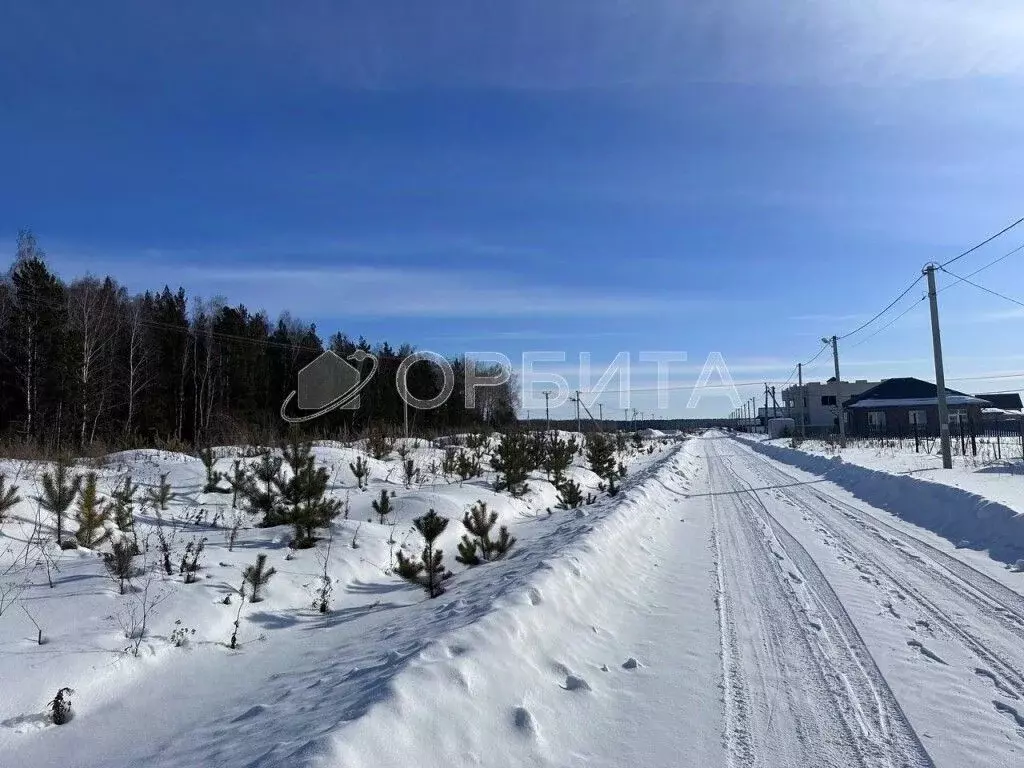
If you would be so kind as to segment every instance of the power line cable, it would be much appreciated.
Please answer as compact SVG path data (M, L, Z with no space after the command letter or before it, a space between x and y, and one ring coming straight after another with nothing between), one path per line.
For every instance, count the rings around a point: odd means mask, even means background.
M967 274L965 278L970 278L1004 260L1010 256L1024 250L1024 244L1021 245L1004 254L996 259ZM942 287L937 291L940 293L959 284L962 280L958 279L957 281ZM952 274L947 271L948 274Z
M917 284L922 279L923 275L918 275L912 283L884 308L870 319L853 330L836 338L841 339L845 339L859 332L870 325L887 312L906 296Z
M874 331L870 334L854 344L850 345L849 349L854 349L862 345L890 327L911 311L919 306L928 296L922 296L898 315L893 318L884 325Z
M980 290L1010 302L1024 308L1024 302L1005 295L974 282L965 277L959 276L942 267L939 268L946 273L962 282L964 282Z
M981 248L1024 222L1024 217L1021 217L998 232L990 236L981 242L965 251L953 258L939 265L940 268L944 268L949 265Z

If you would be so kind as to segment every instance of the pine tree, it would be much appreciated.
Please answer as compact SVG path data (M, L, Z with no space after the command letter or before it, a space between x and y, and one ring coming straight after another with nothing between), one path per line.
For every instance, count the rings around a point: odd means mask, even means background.
M86 476L84 485L80 492L76 514L76 520L79 526L76 536L78 543L85 548L91 548L105 541L111 533L105 529L105 524L109 518L108 509L102 504L102 500L97 491L97 478L95 472L89 472Z
M369 474L369 469L368 464L361 455L356 457L355 462L349 464L350 469L357 480L357 488L361 490L365 486L365 481Z
M62 725L67 723L71 720L73 715L72 711L71 696L74 692L70 687L64 687L59 690L54 698L49 704L51 716L51 721L56 725Z
M132 543L122 538L113 542L111 551L103 554L104 564L111 578L118 583L120 595L125 593L125 584L137 573L134 561L137 551Z
M175 496L167 479L169 474L164 473L160 475L159 484L155 487L147 489L147 493L148 501L153 505L154 509L161 511L166 511L168 504Z
M374 511L379 517L380 524L385 524L388 516L393 510L388 493L384 488L380 493L380 499L372 501L372 507Z
M526 434L521 432L511 432L503 436L502 440L491 459L491 466L500 474L495 483L496 490L508 490L511 495L518 497L524 495L528 489L526 482L533 460L531 456L532 451L530 440Z
M556 487L560 486L564 478L564 473L571 465L578 446L574 439L569 441L563 440L556 435L547 443L542 462L542 466L548 477Z
M139 486L133 483L131 475L127 474L114 490L111 495L112 499L112 510L115 524L120 531L125 534L132 534L134 543L135 528L134 523L134 505ZM133 546L138 554L137 542Z
M463 525L475 538L464 535L459 545L459 556L455 559L467 565L476 565L483 561L488 562L504 557L517 540L510 536L506 526L501 526L497 540L492 540L490 534L498 519L497 512L488 512L486 503L479 499L463 517Z
M19 487L14 485L6 486L7 480L6 476L0 473L0 524L4 521L7 513L16 505L22 500L17 494Z
M558 502L557 506L561 509L573 509L578 507L584 502L581 486L576 482L570 479L563 482L558 491Z
M408 558L400 551L396 554L397 563L396 572L402 578L425 588L429 598L435 598L444 593L442 582L449 576L443 564L443 551L434 547L435 541L444 531L449 523L448 519L437 515L431 508L427 514L414 520L414 525L426 542L419 561Z
M42 509L54 515L56 524L57 545L63 547L64 519L68 509L77 497L82 484L83 476L79 474L72 475L70 465L60 458L54 465L53 472L45 472L42 479L43 495L35 498Z
M206 474L206 482L202 493L226 493L227 491L219 486L220 481L225 478L223 473L214 470L216 458L212 447L208 446L199 449L197 454L204 466Z
M200 567L199 561L204 550L207 539L205 537L197 542L194 538L187 544L183 554L179 569L179 575L185 576L183 580L185 584L195 583L198 578L197 574Z
M253 515L263 515L262 525L276 525L286 521L280 520L281 512L281 500L277 489L283 460L267 452L262 454L259 461L253 466L251 475L240 490L245 511Z
M481 476L483 472L482 466L480 460L476 455L464 450L458 452L455 461L455 471L463 482L472 478Z
M238 496L242 492L249 480L249 475L242 467L240 460L233 461L231 474L226 478L231 488L232 496L232 509L237 509Z
M250 585L252 589L250 597L250 602L259 602L263 599L260 595L260 591L269 581L272 576L276 574L276 569L272 567L268 569L264 568L268 556L264 552L257 555L256 563L245 568L243 572L243 579L245 583Z
M606 478L613 472L615 467L614 450L613 445L606 435L599 433L594 433L587 437L586 456L591 470L601 478Z
M406 488L411 487L418 474L414 459L408 458L403 460L403 469Z

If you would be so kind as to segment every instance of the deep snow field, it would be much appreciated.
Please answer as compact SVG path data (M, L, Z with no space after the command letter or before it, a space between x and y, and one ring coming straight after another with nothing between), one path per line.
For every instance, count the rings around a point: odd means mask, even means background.
M445 453L425 440L408 440L409 455L423 471L420 480L406 487L397 450L386 460L373 460L360 444L315 443L316 462L331 472L330 496L347 500L348 512L333 522L327 571L333 584L330 611L324 615L312 607L328 545L325 534L314 549L290 550L291 527L259 528L247 519L231 552L228 547L232 494L202 493L206 475L200 459L188 455L146 450L113 454L95 469L101 494L109 494L127 472L144 489L156 486L165 472L175 495L163 517L175 552L173 577L159 569L153 508L135 509L138 539L150 545L148 577L137 577L124 596L106 573L99 550L48 548L47 558L25 547L39 513L45 536L52 538L52 523L34 501L45 465L6 461L0 470L19 487L20 502L0 528L0 581L8 598L0 624L0 765L257 765L298 764L325 751L333 731L396 692L387 685L397 677L414 675L423 658L447 652L435 641L445 633L483 620L501 602L526 602L555 557L566 557L596 522L606 517L676 446L667 440L648 441L642 450L630 447L618 457L630 468L621 493L614 499L598 491L599 480L579 454L567 476L600 499L577 510L557 510L557 490L536 471L522 499L493 491L494 471L465 482L425 471ZM455 577L444 583L448 592L434 600L389 572L393 550L418 554L423 543L410 522L430 509L453 520L438 542ZM468 569L455 561L463 513L481 499L518 540L507 559ZM268 554L267 566L277 569L260 603L244 603L235 651L228 647L238 609L242 569L254 562L258 552ZM74 720L60 729L44 714L47 703L64 685L73 689ZM187 543L206 539L197 583L186 584L176 570ZM124 629L144 599L154 604L137 654ZM382 488L393 494L394 511L383 525L370 507ZM217 471L230 472L241 448L217 447ZM361 456L371 467L366 489L360 490L349 465ZM171 640L175 629L184 629L189 639L181 648ZM397 691L414 691L408 682Z
M292 552L289 528L245 528L230 552L225 529L207 524L231 496L201 494L205 469L195 457L146 451L111 456L101 471L105 491L126 471L150 485L165 471L179 496L171 505L179 551L193 536L208 538L198 582L157 575L149 589L161 597L136 657L119 621L140 593L119 594L94 551L62 552L49 587L44 560L18 569L26 589L0 619L0 766L168 766L373 768L479 766L667 766L996 767L1024 766L1024 573L1017 570L1024 492L1007 482L998 502L958 483L977 468L909 474L892 466L893 456L842 455L711 433L672 441L656 435L621 456L630 469L620 493L575 510L556 509L554 487L536 472L522 500L493 490L493 472L464 484L429 475L406 488L395 456L372 464L369 490L359 491L347 464L363 453L357 445L317 444L317 460L332 472L332 495L350 500L348 519L335 520L328 567L333 589L329 613L314 610L313 600L328 542ZM440 543L454 575L436 600L387 571L393 548L420 549L410 521L431 508L452 520ZM486 501L518 540L507 558L466 569L454 561L462 514L478 499ZM238 648L229 649L241 572L262 551L276 571L262 602L242 606ZM35 515L35 503L23 502L3 527L4 563L12 564ZM49 724L45 705L62 685L74 688L74 719L62 727ZM395 491L394 526L378 524L369 507L382 488ZM30 499L39 466L4 464ZM578 457L571 475L594 494L598 481ZM442 452L421 442L409 455L425 467ZM170 641L174 629L196 629L182 648ZM238 449L222 448L218 469L228 470ZM140 532L154 521L149 510L139 516ZM206 507L206 525L187 522ZM29 612L45 633L41 646Z

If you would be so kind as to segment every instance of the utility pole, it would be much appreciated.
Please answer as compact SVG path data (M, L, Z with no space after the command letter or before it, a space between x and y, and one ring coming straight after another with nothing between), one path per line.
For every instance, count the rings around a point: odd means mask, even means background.
M604 431L603 420L603 403L598 403L599 409L599 419L600 431L602 432Z
M822 338L823 344L831 344L833 353L834 363L835 387L835 394L840 436L840 448L846 448L846 434L844 412L842 405L842 396L840 374L837 338L834 334L831 338Z
M405 438L408 439L409 437L409 415L408 411L409 407L407 399L403 397L404 411L404 428Z
M805 416L804 411L805 399L802 374L802 363L798 363L797 369L798 371L798 402L799 424L801 439L806 439L805 422Z
M577 433L582 433L581 427L580 414L580 392L578 389L575 393L575 397L574 399L576 406L577 428Z
M934 264L928 264L923 271L927 277L931 319L937 398L937 407L939 423L943 468L952 469L952 463L948 415L938 311Z
M550 420L549 403L550 391L544 391L543 394L545 398L546 427L546 431L550 434Z
M768 382L765 382L764 416L765 425L765 434L767 434L768 406L769 390Z

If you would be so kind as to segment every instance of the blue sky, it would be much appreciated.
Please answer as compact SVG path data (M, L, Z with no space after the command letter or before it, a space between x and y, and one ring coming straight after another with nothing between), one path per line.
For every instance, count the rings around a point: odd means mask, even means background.
M931 260L945 260L1024 214L1024 109L1024 10L1016 0L708 1L414 2L43 2L0 9L0 144L6 183L0 186L0 235L12 253L17 229L32 226L62 276L111 272L135 290L182 284L192 293L298 315L321 328L445 352L496 350L517 360L524 350L564 350L567 361L536 368L566 374L575 389L578 353L591 352L595 376L620 351L632 354L634 388L654 386L655 365L635 362L643 350L685 350L689 360L671 367L674 386L692 385L708 353L721 352L737 382L787 379L794 363L814 355L821 335L850 331L887 303ZM1024 372L1024 309L961 284L940 296L949 385L974 390L1020 388L1024 378L958 381L962 378ZM844 378L932 374L926 302L856 348L875 327L842 343ZM1019 299L1024 251L979 274L976 280ZM728 413L729 400L706 398L687 411L688 391L678 390L660 416ZM957 265L969 272L1024 242L1023 226ZM654 411L655 393L640 391L630 405ZM807 377L829 376L825 355Z

